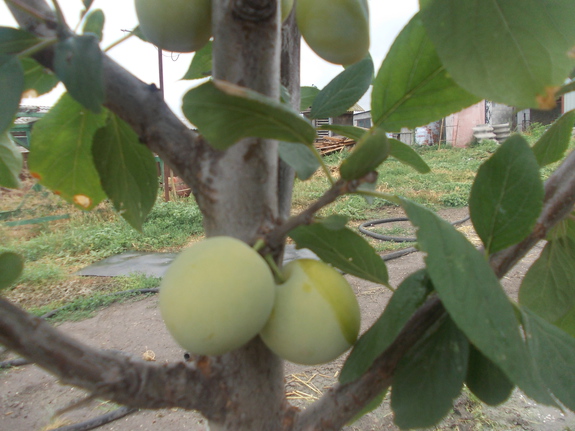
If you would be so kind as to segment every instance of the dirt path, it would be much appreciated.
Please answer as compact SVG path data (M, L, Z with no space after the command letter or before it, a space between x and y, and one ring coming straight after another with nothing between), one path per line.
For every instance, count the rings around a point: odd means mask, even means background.
M113 305L99 312L92 318L79 322L64 323L59 327L68 334L98 348L119 350L136 355L153 355L158 362L181 360L183 352L172 340L164 326L158 310L156 296L141 300ZM81 390L61 385L51 376L33 365L0 373L0 430L25 431L48 429L53 413L71 403L79 401L86 394ZM438 429L467 430L507 430L562 431L575 429L575 414L563 415L558 410L536 405L516 391L508 402L497 408L489 408L462 396L456 403L453 414L440 425ZM286 390L291 401L298 406L304 407L318 397L328 387L335 383L343 357L336 362L318 367L305 367L286 364ZM106 430L134 431L139 430L187 430L198 431L207 429L205 421L197 413L174 409L168 410L138 412L100 428ZM348 277L357 294L363 314L362 331L370 326L382 311L391 293L384 287L352 277ZM350 430L395 430L387 400L384 405L346 429ZM51 424L60 426L81 421L106 413L118 407L104 402L95 402L68 413ZM388 262L392 285L397 286L404 277L423 265L423 257L419 252ZM511 297L516 295L521 275L541 251L537 248L503 280L504 284ZM454 221L460 214L450 214Z

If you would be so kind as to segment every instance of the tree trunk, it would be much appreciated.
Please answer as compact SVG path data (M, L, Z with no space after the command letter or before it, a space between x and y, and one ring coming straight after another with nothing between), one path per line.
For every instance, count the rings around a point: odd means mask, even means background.
M278 192L278 145L275 141L247 138L225 151L216 152L202 168L203 182L211 188L197 195L204 217L204 224L207 236L226 235L236 237L250 244L279 221ZM213 77L252 89L270 97L279 98L280 90L280 57L281 51L280 14L278 2L271 0L214 0L213 5L213 27L214 37L213 60ZM257 337L242 348L213 360L223 372L231 403L223 421L210 421L210 430L278 430L287 407L283 380L283 362L266 348Z

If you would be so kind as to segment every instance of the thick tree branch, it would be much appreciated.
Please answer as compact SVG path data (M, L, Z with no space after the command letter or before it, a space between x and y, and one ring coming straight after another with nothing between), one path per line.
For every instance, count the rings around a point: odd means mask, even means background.
M299 415L296 420L294 430L319 431L338 430L356 415L377 395L383 392L391 385L394 371L399 361L408 350L416 344L430 326L447 312L437 296L431 298L415 313L389 348L378 357L369 369L359 380L343 385L336 385L319 400ZM575 150L564 161L545 184L545 197L544 206L535 229L525 240L518 244L491 256L490 264L496 275L501 278L539 241L544 238L555 225L569 215L575 204Z
M0 343L55 375L64 383L84 388L99 398L107 399L130 407L151 409L177 407L198 410L208 418L221 420L225 417L229 401L225 387L220 378L220 371L210 358L200 357L196 362L161 364L148 362L115 352L95 349L67 336L42 319L32 316L4 299L0 298Z

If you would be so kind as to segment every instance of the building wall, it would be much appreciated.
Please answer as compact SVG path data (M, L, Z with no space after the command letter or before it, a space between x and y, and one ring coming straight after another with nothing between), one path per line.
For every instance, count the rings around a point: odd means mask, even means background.
M565 94L563 100L563 112L567 112L571 110L575 109L575 92L572 92Z
M478 125L485 124L485 101L482 101L477 104L467 108L457 113L447 116L445 122L445 134L447 143L448 143L455 147L466 147L473 139L473 127Z

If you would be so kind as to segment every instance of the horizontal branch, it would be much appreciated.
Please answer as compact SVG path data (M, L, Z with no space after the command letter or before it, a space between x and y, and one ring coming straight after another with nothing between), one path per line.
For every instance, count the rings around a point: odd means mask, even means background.
M446 311L438 297L432 297L414 314L393 343L374 362L365 374L357 380L343 385L337 384L332 388L319 400L299 415L295 423L294 430L310 431L315 430L338 430L354 417L376 396L384 391L391 385L394 372L400 360L417 342L431 325L444 315ZM561 165L546 182L544 206L535 228L529 236L519 244L508 248L491 256L490 264L495 274L501 279L538 241L545 238L554 226L570 214L575 204L575 150L565 159Z
M55 375L64 383L84 388L98 398L108 399L120 404L135 408L153 409L177 407L198 410L208 418L220 420L225 416L228 400L225 389L221 383L217 365L208 357L199 357L195 362L160 364L145 361L125 354L93 348L66 335L42 319L31 315L0 297L0 343Z

